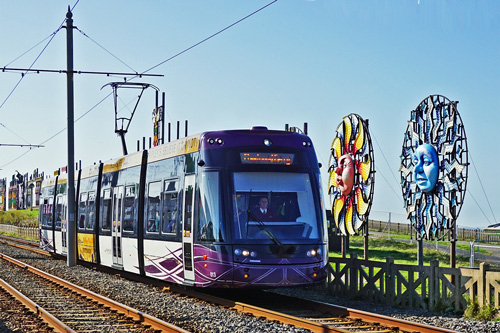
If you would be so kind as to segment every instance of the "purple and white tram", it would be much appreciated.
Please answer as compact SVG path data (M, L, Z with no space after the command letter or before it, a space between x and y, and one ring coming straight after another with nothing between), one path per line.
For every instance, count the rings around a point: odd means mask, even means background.
M207 132L185 138L79 170L75 182L76 195L78 259L175 283L200 287L257 287L261 288L306 285L322 282L326 277L327 253L326 219L323 206L319 167L312 143L308 136L294 132L269 130L264 127L255 127L250 130L234 130ZM42 185L39 221L41 247L58 254L66 254L66 177L61 175L44 181ZM259 213L262 201L267 202L266 210L274 213L266 216Z

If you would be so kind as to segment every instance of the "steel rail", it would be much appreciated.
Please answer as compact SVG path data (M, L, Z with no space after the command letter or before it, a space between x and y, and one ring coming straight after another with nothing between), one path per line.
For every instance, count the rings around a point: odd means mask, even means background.
M167 332L175 332L188 333L188 331L142 312L98 294L48 273L3 254L0 254L0 258L10 262L29 271L48 279L77 292L80 294L118 311L144 324L149 325L153 328Z
M0 279L0 286L4 289L25 306L31 310L52 328L57 332L76 332L44 309L28 298L12 286L2 279Z
M301 308L308 309L314 309L315 312L328 313L337 318L304 318L282 313L278 311L269 309L208 294L193 290L183 289L178 286L170 286L169 290L178 293L197 298L245 313L251 314L257 317L261 317L310 330L312 332L340 332L344 333L351 332L355 328L357 332L369 331L373 331L374 326L380 326L379 332L384 332L381 327L387 327L388 332L395 332L394 328L398 328L400 332L443 333L456 333L456 331L414 322L382 315L316 301L300 299ZM346 325L359 321L362 321L371 326L367 327L358 327L354 326L349 329ZM327 323L335 319L340 319L344 321L335 323L343 325L342 327L336 327Z
M25 240L18 240L10 238L4 236L0 236L0 243L26 250L34 252L38 254L44 255L46 256L50 256L52 255L48 252L40 249L34 246L33 243ZM14 242L23 243L21 244L17 244ZM22 244L26 244L27 245L22 245Z

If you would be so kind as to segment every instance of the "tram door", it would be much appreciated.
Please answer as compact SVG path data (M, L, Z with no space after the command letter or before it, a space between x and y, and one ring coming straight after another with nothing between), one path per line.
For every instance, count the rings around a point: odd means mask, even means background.
M113 260L113 266L123 266L122 249L122 216L123 208L122 210L123 202L123 186L113 188L113 215L112 238Z
M61 232L61 253L66 254L67 252L67 214L66 195L58 195L56 198L56 228L60 228Z
M193 218L194 196L195 175L187 175L185 178L183 211L183 251L184 273L185 281L194 283L195 277L193 262Z

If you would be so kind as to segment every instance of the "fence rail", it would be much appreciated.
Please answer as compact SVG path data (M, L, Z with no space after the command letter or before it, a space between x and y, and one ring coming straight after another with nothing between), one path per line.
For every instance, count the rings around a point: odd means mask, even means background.
M439 260L432 260L429 266L422 266L395 264L393 258L388 257L385 262L358 259L356 254L352 253L350 258L329 258L327 285L328 291L333 294L364 299L375 302L382 302L388 305L407 308L422 309L452 308L456 310L465 310L468 304L466 297L477 300L480 305L490 304L500 306L500 272L490 270L489 264L481 263L479 268L457 268L439 267Z
M13 233L22 237L25 237L31 239L38 240L38 228L34 227L20 227L12 225L2 224L0 224L0 232L7 233Z

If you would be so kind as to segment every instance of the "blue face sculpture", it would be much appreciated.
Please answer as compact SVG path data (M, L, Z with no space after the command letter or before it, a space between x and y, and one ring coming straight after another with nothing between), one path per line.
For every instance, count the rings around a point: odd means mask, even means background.
M428 144L421 144L417 149L413 157L413 161L415 166L414 171L414 179L419 188L424 192L429 192L433 190L436 184L438 178L439 170L439 163L437 153L435 149L432 145Z

